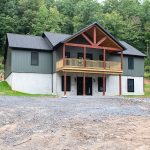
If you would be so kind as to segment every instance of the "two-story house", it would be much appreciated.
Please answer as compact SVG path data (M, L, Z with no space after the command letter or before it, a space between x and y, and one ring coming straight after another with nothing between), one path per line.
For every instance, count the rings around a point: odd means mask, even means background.
M61 96L84 95L100 96L103 95L144 95L144 81L144 59L145 55L132 46L123 41L119 41L106 31L102 26L97 23L93 23L80 31L73 35L54 33L48 32L44 32L42 36L34 36L8 33L7 37L5 55L5 79L14 90L28 93L39 94L49 94L53 93Z

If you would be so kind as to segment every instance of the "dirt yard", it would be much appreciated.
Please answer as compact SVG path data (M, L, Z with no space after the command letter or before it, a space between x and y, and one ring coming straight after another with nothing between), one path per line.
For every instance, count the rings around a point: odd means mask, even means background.
M150 150L150 99L131 99L114 97L96 98L72 98L60 99L38 98L16 97L0 96L0 150L128 150Z

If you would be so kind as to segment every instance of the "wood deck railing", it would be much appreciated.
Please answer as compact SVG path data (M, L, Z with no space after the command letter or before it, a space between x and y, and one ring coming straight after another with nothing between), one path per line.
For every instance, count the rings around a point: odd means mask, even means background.
M113 72L118 71L122 71L121 66L121 62L107 61L105 63L105 69L104 67L104 63L103 61L95 60L86 60L86 67L84 64L84 59L69 58L65 58L64 63L63 65L63 59L59 60L56 64L56 68L58 72L59 71L65 69L70 70L68 69L72 70L70 69L86 70L93 71L91 70L102 71L113 71L111 72L115 71Z

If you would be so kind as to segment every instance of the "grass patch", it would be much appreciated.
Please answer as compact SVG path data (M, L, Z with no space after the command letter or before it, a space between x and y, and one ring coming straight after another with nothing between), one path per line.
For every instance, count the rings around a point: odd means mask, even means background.
M45 96L52 97L56 97L56 95L41 94L31 94L15 91L13 91L6 81L2 81L1 83L0 81L0 95L16 96L24 96L37 97L41 97Z

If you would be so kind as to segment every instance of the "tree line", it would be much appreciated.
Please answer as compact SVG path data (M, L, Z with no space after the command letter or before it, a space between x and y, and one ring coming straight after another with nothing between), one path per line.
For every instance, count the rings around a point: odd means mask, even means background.
M148 42L150 43L150 0L106 0L100 3L96 0L8 0L1 0L0 11L0 47L3 51L5 43L6 33L11 32L23 34L27 34L40 35L45 31L73 34L82 28L96 21L102 25L106 29L115 37L120 40L123 40L134 46L146 54Z

